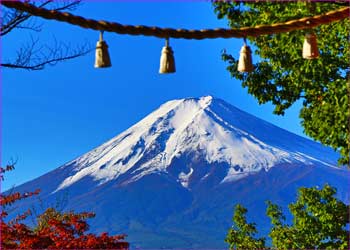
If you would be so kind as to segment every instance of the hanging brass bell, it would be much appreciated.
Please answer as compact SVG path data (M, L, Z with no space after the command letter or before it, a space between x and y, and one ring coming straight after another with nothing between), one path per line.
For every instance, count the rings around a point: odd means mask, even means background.
M168 73L172 73L176 72L174 54L172 49L169 45L169 40L167 37L165 46L162 49L160 61L160 65L159 72L161 74Z
M252 61L252 58L251 51L250 47L246 45L246 42L242 47L240 51L240 55L238 65L238 69L236 69L240 72L252 72L254 68Z
M315 34L316 33L310 33L306 34L303 45L303 50L302 54L303 58L308 59L314 59L318 57L319 55L317 44L317 38Z
M100 35L99 40L96 45L95 62L95 68L102 68L111 67L111 63L109 54L108 50L108 46L106 42L103 39L103 32L100 32Z

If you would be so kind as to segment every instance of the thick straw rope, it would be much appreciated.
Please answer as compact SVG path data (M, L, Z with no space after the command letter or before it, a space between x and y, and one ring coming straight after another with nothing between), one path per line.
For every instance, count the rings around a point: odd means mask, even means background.
M40 8L30 4L18 1L0 1L4 6L26 12L32 15L54 20L65 22L85 28L96 30L112 32L122 34L152 36L162 38L172 38L195 39L220 38L230 38L234 37L238 38L251 36L253 37L261 35L279 33L312 28L320 25L342 20L342 19L349 18L350 7L346 7L320 15L293 20L282 23L278 23L270 25L261 25L253 27L244 27L236 29L212 29L192 30L182 29L164 28L144 26L123 25L115 22L110 22L102 20L100 21L89 19L71 14L66 12L62 12Z

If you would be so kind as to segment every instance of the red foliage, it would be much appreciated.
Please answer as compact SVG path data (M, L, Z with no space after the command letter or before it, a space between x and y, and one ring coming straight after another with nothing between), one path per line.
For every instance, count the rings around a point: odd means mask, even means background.
M52 208L47 209L44 213L38 216L38 224L33 228L21 223L25 218L31 214L30 210L18 216L14 219L8 222L4 220L8 214L2 209L7 206L11 205L16 201L36 195L41 191L37 191L23 194L17 193L6 195L0 194L0 204L2 208L0 216L1 228L0 243L1 249L112 249L125 250L129 249L129 244L124 241L125 235L119 235L111 236L106 233L98 235L85 233L89 228L86 219L94 217L94 213L75 213L73 212L61 213ZM14 168L10 165L5 168L0 168L0 179L3 173Z

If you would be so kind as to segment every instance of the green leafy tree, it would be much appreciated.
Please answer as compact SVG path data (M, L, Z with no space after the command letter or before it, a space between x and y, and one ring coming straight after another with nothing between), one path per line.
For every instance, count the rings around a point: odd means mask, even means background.
M257 232L255 223L247 223L246 218L247 209L239 204L235 207L233 219L234 225L229 231L225 240L230 245L230 249L260 249L265 248L265 239L263 238L255 239L254 236Z
M260 105L271 101L275 108L273 113L281 115L298 100L302 100L303 105L300 111L301 122L305 133L314 139L339 151L341 155L338 164L350 164L349 156L350 152L350 71L349 63L350 53L349 44L350 22L348 18L342 21L334 22L328 25L321 25L312 30L317 36L320 57L313 60L302 59L302 46L305 34L311 30L302 30L270 35L263 35L255 37L246 37L256 49L255 54L259 56L260 60L256 62L252 73L241 73L237 71L238 59L224 51L222 55L223 60L229 64L227 68L232 77L242 81L242 86L247 88L249 93L256 97ZM344 1L335 1L331 3L319 3L304 1L281 3L262 1L218 1L213 3L218 19L227 18L231 27L236 28L284 22L290 20L324 13L349 5Z
M329 185L325 185L321 190L314 188L300 188L298 198L296 202L289 205L289 209L293 217L293 225L283 225L284 216L281 211L281 208L274 204L268 201L267 215L271 218L271 222L273 226L270 233L273 245L279 249L348 249L349 246L348 237L349 232L345 228L347 223L349 223L348 208L343 202L335 198L336 190Z
M279 206L268 201L267 214L271 221L272 227L269 235L274 249L349 249L349 232L346 228L349 223L349 207L341 201L334 197L336 193L336 189L326 184L322 189L312 188L300 188L297 201L289 205L289 209L293 217L291 225L285 224L285 216ZM238 204L235 209L233 221L234 221L234 228L230 229L227 237L225 241L229 243L231 249L237 248L240 249L257 249L265 248L264 239L255 240L252 236L257 233L255 224L247 224L245 216L247 209Z

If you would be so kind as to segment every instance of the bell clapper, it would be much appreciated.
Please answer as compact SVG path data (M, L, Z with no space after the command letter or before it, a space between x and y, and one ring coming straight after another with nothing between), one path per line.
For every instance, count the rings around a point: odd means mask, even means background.
M96 45L95 60L95 68L102 68L111 67L111 62L108 50L108 46L106 42L103 39L103 31L100 31L99 40Z
M317 39L316 35L313 31L309 31L311 32L306 33L303 45L303 48L302 55L304 59L314 59L318 58L319 55L317 43Z
M167 37L165 42L165 46L163 48L161 52L160 64L159 73L162 74L168 73L172 73L176 72L174 54L172 49L169 45L169 38Z
M250 48L246 43L246 38L244 38L244 44L241 49L240 51L240 55L239 59L238 66L237 70L240 72L252 72L254 68L252 61L251 49Z

